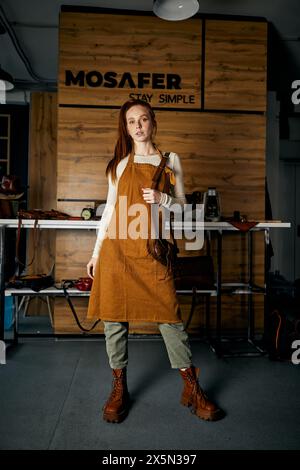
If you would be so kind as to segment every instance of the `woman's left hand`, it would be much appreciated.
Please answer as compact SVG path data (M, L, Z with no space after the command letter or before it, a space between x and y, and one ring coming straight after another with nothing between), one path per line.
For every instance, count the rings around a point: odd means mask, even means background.
M151 204L155 203L159 203L161 199L161 192L157 190L149 188L142 188L144 201Z

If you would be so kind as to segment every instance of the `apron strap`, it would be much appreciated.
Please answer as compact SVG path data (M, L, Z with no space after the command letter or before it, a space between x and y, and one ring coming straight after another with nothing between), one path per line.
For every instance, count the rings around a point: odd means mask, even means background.
M160 162L156 170L152 179L151 189L156 189L158 182L163 171L165 167L170 154L170 152L166 152L163 156L163 154L161 155L162 157Z

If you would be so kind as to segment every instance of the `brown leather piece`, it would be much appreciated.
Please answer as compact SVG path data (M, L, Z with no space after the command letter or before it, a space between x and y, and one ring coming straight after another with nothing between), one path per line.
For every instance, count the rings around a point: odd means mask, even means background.
M178 369L184 381L184 387L181 398L181 404L188 407L191 407L191 412L195 414L200 418L210 421L215 421L220 419L224 417L224 414L221 409L216 406L213 402L209 400L207 396L201 388L198 382L199 368L194 368L196 367L192 366L184 371Z
M228 222L236 228L243 232L248 232L251 228L255 227L258 223L259 222L253 221L240 221L228 220Z
M130 399L127 386L127 377L126 368L121 369L112 369L113 377L112 390L110 395L106 403L103 408L103 420L110 422L119 423L125 419L129 411Z
M31 210L20 209L18 212L18 218L21 219L26 219L47 220L73 220L74 218L63 212L56 210L53 209L49 210L31 209ZM79 219L83 220L81 218L81 217Z

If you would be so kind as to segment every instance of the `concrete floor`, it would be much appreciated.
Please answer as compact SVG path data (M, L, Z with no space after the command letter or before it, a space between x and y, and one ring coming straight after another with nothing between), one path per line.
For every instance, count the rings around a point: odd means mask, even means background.
M60 340L42 339L21 340L19 346L7 349L7 365L0 365L0 449L92 449L96 450L179 449L240 449L291 450L300 448L300 365L271 361L266 357L218 359L205 342L191 339L194 364L201 368L200 383L209 396L225 410L226 418L217 422L206 422L199 419L179 403L182 386L182 380L178 372L170 367L165 347L161 338L143 339L129 338L129 351L128 384L132 399L132 407L126 420L120 424L105 423L102 419L102 407L110 392L112 379L107 359L104 340Z

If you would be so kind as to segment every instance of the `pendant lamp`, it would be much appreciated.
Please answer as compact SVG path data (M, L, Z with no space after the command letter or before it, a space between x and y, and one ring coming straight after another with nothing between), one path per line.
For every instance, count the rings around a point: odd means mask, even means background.
M159 17L166 20L173 21L185 20L193 16L197 13L199 8L199 4L197 0L155 0L153 7L153 12Z

